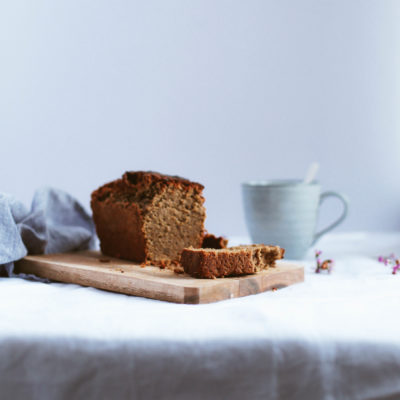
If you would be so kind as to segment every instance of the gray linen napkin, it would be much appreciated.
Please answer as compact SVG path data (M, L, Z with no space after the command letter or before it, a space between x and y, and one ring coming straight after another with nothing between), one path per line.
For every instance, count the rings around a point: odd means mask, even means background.
M17 276L13 273L15 261L22 258L28 254L43 254L90 249L95 247L95 228L91 218L77 200L68 194L58 189L44 187L35 192L30 211L26 208L24 204L11 195L0 193L0 273L5 271L8 276ZM35 279L36 277L19 274L22 277Z

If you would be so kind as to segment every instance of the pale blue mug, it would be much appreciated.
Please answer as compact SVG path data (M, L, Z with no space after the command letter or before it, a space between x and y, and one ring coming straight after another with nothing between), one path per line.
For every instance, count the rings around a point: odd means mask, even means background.
M253 243L260 243L278 245L285 248L285 258L292 259L303 259L311 246L323 235L336 227L346 218L348 211L348 201L346 196L338 192L330 191L321 193L321 187L317 182L305 183L300 180L276 180L272 181L250 181L242 184L242 190L246 223ZM319 209L322 202L329 197L336 197L342 202L343 206L342 212L338 219L321 231L316 232Z

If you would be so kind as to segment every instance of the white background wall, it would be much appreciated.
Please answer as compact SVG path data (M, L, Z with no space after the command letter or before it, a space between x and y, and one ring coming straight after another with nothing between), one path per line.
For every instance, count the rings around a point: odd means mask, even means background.
M231 235L245 233L239 184L246 179L302 177L311 161L318 160L322 164L319 178L325 189L336 189L347 193L351 200L351 214L341 230L399 230L400 223L400 1L316 0L271 1L205 0L186 1L16 0L0 2L0 191L12 192L28 203L36 187L46 184L67 190L88 206L90 192L98 186L121 175L124 170L153 170L180 175L205 183L209 231ZM333 218L339 210L333 201L322 210L322 224Z

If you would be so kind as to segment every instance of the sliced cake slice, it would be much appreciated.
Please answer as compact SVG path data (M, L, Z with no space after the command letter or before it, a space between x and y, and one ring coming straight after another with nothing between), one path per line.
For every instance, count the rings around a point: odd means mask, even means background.
M278 246L258 245L243 245L224 249L209 249L187 248L182 251L180 261L181 265L186 273L197 278L215 278L251 274L275 266L275 261L284 257L284 249Z

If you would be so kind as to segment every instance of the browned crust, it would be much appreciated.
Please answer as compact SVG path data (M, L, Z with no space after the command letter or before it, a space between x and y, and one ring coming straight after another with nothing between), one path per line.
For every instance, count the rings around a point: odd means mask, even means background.
M204 190L204 186L199 183L190 181L187 179L177 176L162 174L152 171L126 171L122 178L126 184L131 185L140 185L144 187L148 187L156 184L160 184L164 186L169 186L174 185L187 188L194 188L200 191Z
M254 246L239 246L226 249L215 250L209 249L199 249L189 248L182 251L180 262L185 272L194 277L199 278L215 278L233 276L238 276L257 272L257 268L253 260L253 252L255 248L262 248L268 252L269 262L264 265L263 269L274 266L277 259L283 258L285 250L277 246L252 245Z
M228 240L224 237L217 237L213 234L205 233L203 237L202 245L201 246L202 248L219 249L224 249L226 248L228 244Z
M92 202L94 201L107 202L115 200L115 194L129 194L130 192L141 193L145 195L149 188L153 188L152 191L157 192L168 186L174 186L188 190L192 188L199 192L203 192L204 186L196 182L192 182L184 178L177 176L164 175L153 171L128 171L123 174L122 178L110 182L103 185L92 193L91 198ZM148 192L147 195L151 196L153 194ZM117 199L121 202L125 202L122 199ZM125 201L129 204L129 200Z
M128 207L118 203L106 203L92 200L91 205L93 212L93 218L95 223L97 234L100 239L100 245L102 253L113 257L126 259L142 263L146 261L146 251L145 238L143 230L143 221L139 207L132 202Z

